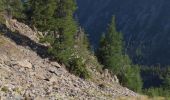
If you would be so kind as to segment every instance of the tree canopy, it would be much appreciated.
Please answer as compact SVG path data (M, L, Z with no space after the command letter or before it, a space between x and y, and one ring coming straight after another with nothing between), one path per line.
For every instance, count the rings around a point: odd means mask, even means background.
M137 65L135 67L132 63L128 55L123 51L124 47L123 41L123 37L121 32L117 32L115 20L115 17L113 17L111 21L111 23L108 28L106 33L101 37L100 45L97 51L97 55L100 62L106 67L103 68L106 68L110 70L110 72L118 76L122 85L126 86L133 90L137 91L141 91L142 85L142 83L140 75L140 70ZM133 83L136 82L136 83L134 86Z

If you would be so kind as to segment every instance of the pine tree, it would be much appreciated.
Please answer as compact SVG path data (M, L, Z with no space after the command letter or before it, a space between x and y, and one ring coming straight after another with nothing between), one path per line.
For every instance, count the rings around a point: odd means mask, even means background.
M167 68L165 73L162 74L166 74L164 76L163 83L163 87L168 90L170 90L170 68Z
M86 68L85 64L83 61L84 58L82 56L76 49L75 46L76 44L75 37L78 27L77 29L77 24L73 17L74 12L76 9L76 7L75 0L58 0L56 4L57 4L57 6L54 15L54 20L52 24L52 26L54 26L55 27L51 29L53 29L57 28L57 34L54 34L55 41L52 43L52 47L50 50L50 51L60 62L65 64L68 70L72 73L82 78L88 78L91 76ZM82 41L84 41L83 39ZM79 45L81 45L80 43Z
M67 64L69 59L73 53L74 49L74 34L76 33L77 27L75 20L74 22L73 14L76 8L75 1L73 0L30 0L29 3L30 7L29 8L29 13L27 14L31 20L31 25L34 26L40 30L44 32L46 32L50 33L51 44L52 48L48 51L51 53L59 60L62 62L66 63L67 61Z
M6 13L7 17L12 18L10 17L18 18L22 18L23 16L23 12L22 12L24 8L23 9L23 4L21 0L2 0L1 3L2 3L1 10Z
M142 80L140 74L140 70L138 65L133 65L126 67L126 68L123 73L122 73L118 75L121 82L123 86L125 86L132 90L137 92L141 92L142 91L142 87L143 85Z
M111 70L114 74L118 74L122 68L123 67L122 63L123 55L123 50L122 52L123 48L122 35L119 31L118 33L115 26L115 19L113 16L113 18L110 25L109 26L109 27L106 34L102 38L100 44L100 46L97 52L98 57L100 62L104 65L105 65L105 68L107 68Z
M4 23L4 19L5 21L4 17L5 15L5 18L15 18L20 19L24 17L23 11L24 7L23 9L23 5L21 1L22 0L0 0L0 22L3 23Z
M56 8L56 0L29 0L28 8L29 6L29 11L27 11L27 14L28 20L31 20L31 25L37 27L39 30L44 31L50 30L52 26L50 22L53 22L53 15Z
M11 0L10 3L9 11L11 11L12 16L19 19L19 18L23 18L24 17L23 12L23 8L24 10L23 5L23 4L21 0Z
M74 0L60 0L56 2L57 6L57 10L56 8L54 15L55 18L54 25L57 29L58 33L56 33L60 36L57 38L56 38L57 36L55 35L56 40L54 41L56 42L51 45L54 47L51 51L52 51L54 55L55 54L57 58L66 63L69 59L67 58L70 58L74 51L74 36L76 32L77 28L76 22L74 21L73 14L75 10L76 7L75 2Z
M132 63L128 55L126 55L123 51L124 47L123 42L123 38L121 33L116 31L115 18L113 17L106 34L101 37L100 45L97 51L97 56L100 62L105 66L104 68L110 69L111 72L115 75L117 75L122 85L126 86L135 91L136 91L140 92L142 87L142 83L140 73L139 67L137 66L132 65ZM136 83L135 85L133 84L134 82Z

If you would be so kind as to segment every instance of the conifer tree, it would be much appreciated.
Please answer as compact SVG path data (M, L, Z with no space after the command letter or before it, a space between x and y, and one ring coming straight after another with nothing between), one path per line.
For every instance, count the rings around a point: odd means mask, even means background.
M24 10L23 4L21 0L6 0L9 1L9 7L10 5L9 10L10 11L12 16L16 18L23 18L24 17L23 12L23 8Z
M4 14L6 18L15 18L20 19L24 17L23 11L24 7L23 9L23 4L22 4L21 0L0 0L0 19L3 24L4 18Z
M163 81L163 87L166 87L164 88L170 90L170 67L168 70L169 72L165 77Z
M23 17L23 11L24 7L23 9L23 4L21 0L2 0L1 3L2 3L1 10L3 10L5 12L8 17L21 18Z
M119 73L121 68L123 67L122 63L123 55L123 51L122 53L123 48L122 35L119 31L118 33L115 26L115 19L113 16L113 18L110 25L109 26L109 27L106 34L102 38L100 44L100 46L97 52L98 57L100 62L104 65L105 65L106 68L111 69L114 74L118 74Z
M76 33L77 27L75 20L74 22L73 14L76 8L75 1L76 0L30 0L29 3L30 7L29 17L30 18L32 23L31 24L36 27L40 30L44 32L49 32L52 37L49 39L53 39L51 44L52 46L52 47L49 51L56 56L57 59L62 61L63 62L67 62L68 58L72 55L73 51L74 41L74 34Z
M142 87L143 85L140 73L140 70L138 65L133 65L126 67L127 68L123 71L124 72L118 75L122 85L127 87L132 90L137 92L141 92L142 91Z
M102 36L100 43L100 45L97 51L97 55L100 62L105 66L104 68L110 69L111 72L115 75L117 75L120 80L121 84L128 87L133 90L136 91L140 92L142 87L142 83L140 75L140 71L138 67L139 66L133 66L131 61L129 57L123 51L124 47L123 42L123 38L121 33L116 31L115 18L113 17L106 34ZM134 81L137 84L133 85Z
M29 11L27 12L28 20L31 20L31 25L37 27L39 30L44 31L50 30L51 26L51 23L49 22L53 22L50 20L53 20L53 15L56 8L56 0L30 0L29 2L29 6L28 6Z
M54 18L55 22L54 20L54 25L57 29L59 37L57 39L55 34L55 38L56 38L54 43L52 44L54 48L51 50L56 56L58 58L62 61L66 63L73 54L74 48L73 49L74 45L74 36L76 32L77 28L76 22L74 21L73 14L76 8L75 1L73 0L58 0L56 4L57 4L57 7L54 14L55 20Z

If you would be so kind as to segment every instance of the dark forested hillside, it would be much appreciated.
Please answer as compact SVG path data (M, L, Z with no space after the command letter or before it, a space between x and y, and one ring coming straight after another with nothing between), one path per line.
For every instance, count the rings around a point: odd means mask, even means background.
M170 53L169 49L170 45L170 33L169 35L170 29L170 12L169 14L170 6L169 8L170 1L166 0L167 1L161 0L163 1L157 0L123 0L77 0L78 6L78 10L76 14L78 17L80 23L90 35L90 39L94 46L96 47L99 40L100 35L104 32L105 32L107 25L110 21L113 15L117 16L116 17L116 21L118 30L122 32L124 35L124 39L126 40L125 44L126 44L127 51L135 63L146 65L160 65L164 66L166 65L170 65Z

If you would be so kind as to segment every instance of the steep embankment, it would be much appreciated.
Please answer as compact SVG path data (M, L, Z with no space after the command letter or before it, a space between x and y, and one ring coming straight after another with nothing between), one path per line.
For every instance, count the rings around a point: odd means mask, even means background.
M86 30L90 35L91 42L96 46L96 44L99 40L101 34L105 31L110 20L113 14L114 15L116 16L117 27L119 31L121 31L124 35L126 42L126 47L129 54L133 60L135 62L139 64L148 65L159 65L159 64L163 66L170 65L170 54L169 50L170 44L170 33L169 35L170 29L170 18L169 20L170 15L169 11L170 7L169 8L170 1L165 0L159 1L161 0L77 0L77 3L79 7L77 12L78 18L81 24Z
M5 26L1 26L0 29L2 35L0 35L0 99L5 100L20 100L24 99L29 100L29 99L42 100L70 100L70 99L75 100L81 99L82 100L105 100L112 100L117 97L122 96L136 96L139 95L130 90L121 86L117 83L113 83L109 85L104 85L91 82L87 80L84 80L73 75L68 72L64 67L64 65L61 65L56 62L49 59L47 53L47 47L39 43L38 44L38 39L35 34L37 33L33 31L27 26L14 20L12 20L7 23L8 30Z

